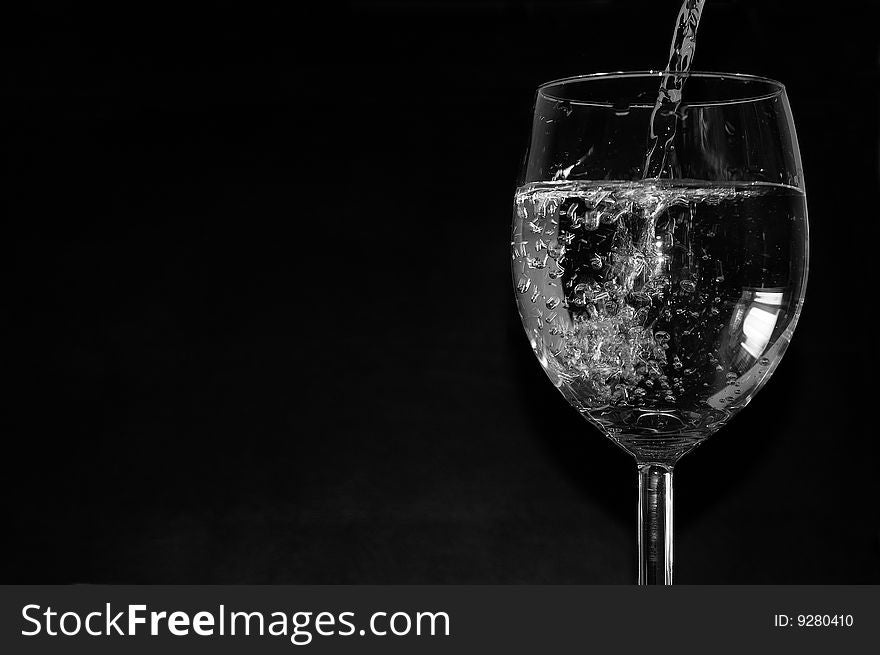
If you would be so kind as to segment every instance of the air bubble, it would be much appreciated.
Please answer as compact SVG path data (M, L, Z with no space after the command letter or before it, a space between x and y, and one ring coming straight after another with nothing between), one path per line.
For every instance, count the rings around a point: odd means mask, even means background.
M537 258L537 257L529 259L528 263L528 267L534 269L542 269L546 267L547 256L542 259Z
M574 289L573 303L580 305L584 305L592 301L594 296L593 292L588 284L584 283L579 283Z
M685 279L680 282L680 288L683 293L689 294L694 292L696 288L696 284L693 280L689 279Z
M550 297L546 302L546 307L551 310L555 309L559 304L560 303L560 299L556 297Z
M559 212L560 216L567 216L571 223L572 228L578 228L584 221L584 216L590 209L584 200L579 198L568 198L561 206Z
M600 212L594 210L592 211L588 211L584 214L583 219L583 226L585 230L590 231L595 231L599 227L600 221Z
M766 357L762 357L759 361L759 365L767 367L770 363L770 359Z
M636 308L642 308L651 305L651 298L649 294L643 291L631 292L627 297L627 303Z

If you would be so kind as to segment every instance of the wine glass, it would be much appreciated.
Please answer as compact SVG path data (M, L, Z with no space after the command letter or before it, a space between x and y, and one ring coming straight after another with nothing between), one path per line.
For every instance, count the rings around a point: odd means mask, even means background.
M774 372L792 336L802 307L808 266L808 227L801 161L789 103L782 83L754 76L720 73L674 73L685 77L681 105L654 105L665 72L628 72L580 76L546 83L538 88L529 150L515 198L512 237L512 271L521 319L534 352L552 383L583 417L636 459L639 484L638 521L639 584L672 584L672 476L675 463L744 408ZM658 177L645 177L646 159L659 120L667 146Z

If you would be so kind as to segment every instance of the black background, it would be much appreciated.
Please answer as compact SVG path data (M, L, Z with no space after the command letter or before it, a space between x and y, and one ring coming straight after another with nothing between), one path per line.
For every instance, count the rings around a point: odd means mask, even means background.
M325 6L330 12L237 5L171 9L40 4L3 22L3 190L10 247L4 366L11 384L3 443L0 583L630 583L635 577L635 475L633 462L568 408L540 371L518 323L508 269L510 204L528 135L534 89L541 81L585 72L663 67L678 3L582 0L575 2L363 2ZM875 332L880 36L870 2L820 3L707 0L694 68L764 74L786 82L799 133L811 219L811 271L804 314L784 363L748 410L678 465L676 477L676 581L683 583L880 583L880 513L877 496Z

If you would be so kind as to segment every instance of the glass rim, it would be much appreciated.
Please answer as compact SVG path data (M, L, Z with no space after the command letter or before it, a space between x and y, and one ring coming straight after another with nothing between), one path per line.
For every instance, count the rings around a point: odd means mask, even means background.
M568 102L574 105L600 107L614 107L612 102L573 99L547 93L547 89L565 84L588 82L597 80L658 77L673 73L667 70L652 70L599 72L565 77L544 82L537 87L538 95L547 99L562 102ZM758 82L766 84L772 88L772 92L738 99L698 102L689 103L685 99L682 104L689 107L707 107L742 104L766 100L779 96L785 95L785 85L774 79L752 74L711 71L690 71L674 74L690 78L697 78L727 80L742 82ZM630 107L643 108L652 108L654 103L632 103Z

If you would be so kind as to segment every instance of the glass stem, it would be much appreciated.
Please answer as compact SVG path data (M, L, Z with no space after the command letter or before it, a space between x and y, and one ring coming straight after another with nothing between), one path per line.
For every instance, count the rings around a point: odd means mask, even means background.
M673 508L672 467L656 463L646 464L639 463L638 467L639 487L638 516L638 533L639 585L672 585L673 549Z

